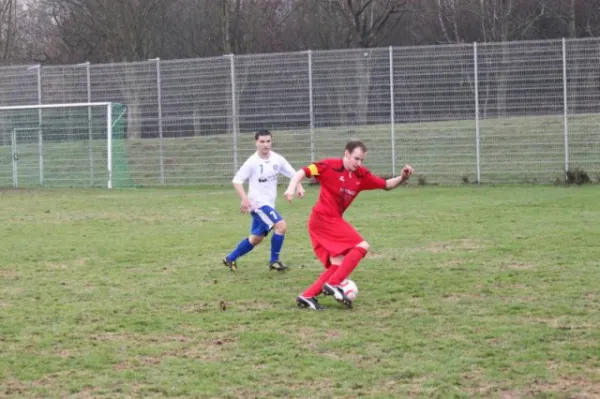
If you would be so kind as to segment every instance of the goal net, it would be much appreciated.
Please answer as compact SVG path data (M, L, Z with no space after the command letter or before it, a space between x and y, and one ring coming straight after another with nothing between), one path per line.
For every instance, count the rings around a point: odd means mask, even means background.
M129 172L125 142L125 127L126 107L118 103L102 102L104 103L83 103L6 106L0 107L0 187L28 188L37 187L128 187L133 185Z

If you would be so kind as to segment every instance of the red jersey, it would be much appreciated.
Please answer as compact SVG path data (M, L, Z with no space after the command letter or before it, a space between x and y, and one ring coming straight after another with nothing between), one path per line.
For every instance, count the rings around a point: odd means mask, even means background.
M364 190L385 189L386 185L386 180L374 175L366 168L361 166L354 172L350 172L344 168L342 159L332 159L322 160L303 168L307 177L313 177L318 180L321 186L318 200L312 210L324 215L341 217L344 212L350 205L359 193Z

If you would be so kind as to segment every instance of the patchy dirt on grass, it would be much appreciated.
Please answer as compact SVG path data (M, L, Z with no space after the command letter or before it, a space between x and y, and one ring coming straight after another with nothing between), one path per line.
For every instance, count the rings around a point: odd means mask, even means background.
M530 324L543 324L548 326L554 328L562 330L594 330L598 327L596 323L586 322L581 318L576 319L565 317L548 318L540 317L529 317L523 320Z
M538 268L535 264L527 263L515 262L512 262L505 264L504 267L511 270L534 270Z
M545 397L557 395L562 398L577 399L595 399L600 397L600 380L593 381L582 377L569 376L567 377L561 377L554 381L536 381L528 387L521 389L505 390L492 383L483 382L477 377L476 386L465 389L466 392L475 397L486 398L509 399L519 399L539 397ZM468 382L463 385L468 385Z
M14 279L18 277L20 275L19 274L16 267L12 267L10 268L6 268L0 269L0 278L4 280Z
M256 387L254 388L249 386L241 387L234 385L230 387L224 387L219 397L235 399L240 398L291 397L298 397L299 393L303 397L335 397L334 392L335 383L334 383L322 373L311 380L309 386L305 383L292 383L286 378L276 377L270 381L268 385L260 388ZM350 396L342 396L345 398L350 398Z
M401 249L381 249L373 248L375 249L370 249L366 256L369 259L378 260L400 261L403 256L405 255Z
M15 380L8 380L10 381L5 381L3 385L2 390L0 390L0 394L5 395L8 397L16 397L25 393L28 389L27 385Z
M442 295L443 300L447 302L455 302L464 299L486 300L489 299L489 296L481 293L447 293Z
M457 266L461 266L465 264L467 262L463 259L452 259L439 264L440 267L445 268L452 268Z
M124 370L131 370L136 369L142 367L155 365L160 364L162 360L160 357L144 356L141 356L130 359L124 360L114 365L113 369L121 371Z
M564 377L552 382L539 381L524 390L516 391L501 392L499 398L504 399L522 398L539 397L543 397L550 394L558 394L570 399L595 399L600 397L600 381L590 381L582 378L570 377Z
M483 249L486 247L483 242L473 239L462 239L460 240L456 240L437 242L433 242L424 247L421 247L420 250L428 252L435 253L458 251L475 251Z
M325 332L321 332L315 329L308 327L304 327L293 331L285 332L289 335L295 336L298 343L306 349L313 352L317 352L318 348L318 345L324 345L328 342L342 339L347 335L342 331L330 329Z

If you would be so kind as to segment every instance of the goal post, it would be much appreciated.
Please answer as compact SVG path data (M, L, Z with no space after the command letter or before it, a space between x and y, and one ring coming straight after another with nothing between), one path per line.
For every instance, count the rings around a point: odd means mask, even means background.
M77 103L7 106L0 106L0 187L130 187L134 185L129 172L125 132L126 124L126 108L123 104L110 102L93 102L91 103Z

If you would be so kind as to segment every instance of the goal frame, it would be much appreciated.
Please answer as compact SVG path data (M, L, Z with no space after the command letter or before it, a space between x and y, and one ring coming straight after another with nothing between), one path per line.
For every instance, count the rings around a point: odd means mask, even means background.
M66 103L44 104L19 105L9 106L0 106L0 115L2 111L31 110L39 109L38 120L38 146L39 158L40 180L40 186L44 186L44 170L43 147L42 120L42 109L71 108L88 108L88 122L91 142L91 111L92 107L106 107L106 113L107 150L107 164L106 166L108 175L107 184L107 188L113 189L113 170L112 147L112 137L113 119L112 110L113 102L82 102L80 103ZM90 165L91 179L93 179L93 160L90 147ZM13 153L13 162L15 161Z

